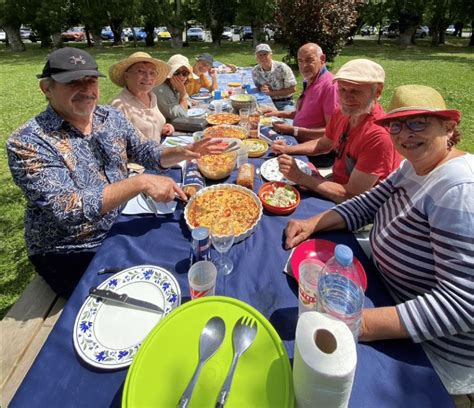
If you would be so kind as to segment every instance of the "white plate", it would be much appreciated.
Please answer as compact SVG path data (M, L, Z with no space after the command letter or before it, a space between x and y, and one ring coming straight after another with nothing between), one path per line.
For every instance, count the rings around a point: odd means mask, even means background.
M190 108L187 113L188 115L188 117L198 117L202 116L206 114L206 109L200 108Z
M282 173L279 170L278 158L273 158L264 162L261 166L260 171L261 169L261 174L266 180L271 181L281 181L291 185L297 184L293 182L284 177ZM300 170L309 175L311 175L312 172L310 168L307 163L299 159L295 159L298 167Z
M133 198L128 201L124 209L122 210L122 214L126 215L149 214L154 214L140 194ZM155 205L157 209L157 214L170 214L174 212L178 201L174 200L169 202L164 203L155 201Z
M195 94L190 96L190 97L195 100L207 100L212 98L212 95L209 93L199 93Z
M116 369L126 367L130 365L142 341L163 317L164 315L154 312L130 307L98 298L88 297L79 311L74 325L73 342L79 357L92 366L103 369ZM164 310L166 315L180 305L181 299L181 291L176 279L166 270L157 266L143 265L130 268L112 276L97 287L103 289L109 289L156 304Z
M222 102L222 109L225 110L229 110L231 109L231 105L228 101L224 100ZM210 110L215 110L215 105L213 104L217 101L214 101L214 100L210 102L209 107Z

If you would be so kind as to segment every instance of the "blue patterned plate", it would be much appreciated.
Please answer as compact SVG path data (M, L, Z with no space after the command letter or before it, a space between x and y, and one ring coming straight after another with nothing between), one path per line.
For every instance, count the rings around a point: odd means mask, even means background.
M129 366L135 356L142 341L163 317L162 314L130 307L103 299L88 297L81 308L75 321L73 337L75 349L80 357L87 363L95 367L103 369L116 369ZM143 265L130 268L112 276L97 287L103 289L108 289L150 302L154 303L165 310L165 316L180 305L181 299L180 287L171 273L161 267L149 265Z

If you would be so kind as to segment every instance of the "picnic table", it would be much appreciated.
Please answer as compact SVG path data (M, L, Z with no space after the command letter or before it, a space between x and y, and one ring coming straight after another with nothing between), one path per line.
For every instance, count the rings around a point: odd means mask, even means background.
M139 265L158 265L168 270L176 279L181 289L183 303L190 301L187 277L191 240L191 235L183 219L184 204L178 203L176 210L169 215L121 215L106 238L65 307L62 314L23 382L11 402L10 407L89 407L120 406L127 368L107 371L92 367L81 360L73 346L73 329L77 314L88 296L89 288L98 285L109 276L97 274L100 269L120 266L124 268ZM284 247L284 228L290 218L306 218L333 207L333 203L302 191L301 204L291 216L277 216L264 212L258 226L252 235L232 247L228 254L234 263L234 271L224 281L217 280L216 294L239 299L254 307L270 321L282 340L291 362L293 357L298 310L297 283L294 278L282 272L290 254ZM404 407L453 406L453 402L435 372L420 345L405 339L357 344L358 362L349 407ZM364 267L368 278L365 307L392 305L393 303L372 262L368 259L352 234L348 232L319 233L317 237L349 245ZM240 79L240 73L222 75L222 84ZM180 169L171 169L165 174L180 181L182 176ZM269 151L264 157L250 160L257 167L273 155ZM264 180L256 176L254 187L256 193ZM236 179L236 170L225 182L234 183ZM288 142L296 143L295 139L287 135Z

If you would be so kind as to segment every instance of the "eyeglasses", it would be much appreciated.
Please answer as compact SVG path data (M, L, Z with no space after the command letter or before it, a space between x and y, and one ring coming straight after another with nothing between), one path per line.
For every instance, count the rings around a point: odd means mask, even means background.
M402 130L404 124L410 130L414 132L420 132L426 129L429 123L426 118L410 118L412 119L400 120L394 120L389 122L384 126L391 135L395 135L399 134Z
M348 137L346 133L344 131L339 138L338 145L335 151L337 159L341 159L345 149L347 142Z
M129 73L136 74L140 76L149 76L153 78L156 78L158 74L156 71L152 70L148 71L149 70L137 69L136 70L128 71Z
M177 71L172 75L177 76L181 76L185 77L189 76L189 71Z

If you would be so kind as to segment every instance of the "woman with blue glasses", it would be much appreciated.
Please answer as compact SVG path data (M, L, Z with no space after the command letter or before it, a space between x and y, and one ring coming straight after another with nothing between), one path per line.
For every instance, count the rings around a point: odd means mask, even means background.
M474 321L473 317L474 289L474 156L455 148L461 137L457 128L461 115L457 110L447 109L443 97L435 90L426 86L406 85L396 89L386 115L376 121L387 128L397 149L406 159L396 171L370 191L345 202L330 210L307 220L291 220L286 227L286 245L290 249L316 232L347 228L354 231L367 224L373 223L370 240L374 260L395 301L396 306L364 309L359 340L364 341L405 338L421 343L447 389L452 394L472 394L474 390Z

